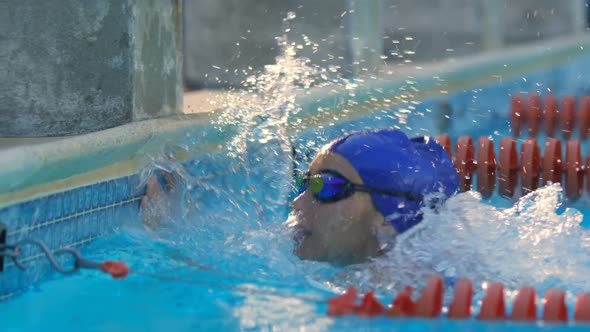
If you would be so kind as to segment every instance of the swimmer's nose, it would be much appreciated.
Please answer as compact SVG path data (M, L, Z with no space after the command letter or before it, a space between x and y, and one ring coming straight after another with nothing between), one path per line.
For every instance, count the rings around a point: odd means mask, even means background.
M310 194L306 191L305 191L302 193L294 199L291 203L291 207L296 210L301 210L306 207L305 206L306 203L304 203L308 200L307 198L309 195Z

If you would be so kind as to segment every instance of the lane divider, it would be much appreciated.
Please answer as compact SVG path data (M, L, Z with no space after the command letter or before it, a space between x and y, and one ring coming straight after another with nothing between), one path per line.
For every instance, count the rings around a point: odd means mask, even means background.
M530 95L526 98L520 95L513 95L510 104L510 119L512 127L512 133L515 137L519 137L526 127L529 136L534 137L544 130L545 134L551 137L555 136L558 127L561 134L565 139L569 139L574 131L576 126L578 126L581 139L587 139L590 134L590 95L581 96L578 101L573 95L567 95L563 97L560 104L554 95L550 94L543 97L535 93Z
M384 316L393 318L404 317L436 318L441 316L443 306L444 290L443 279L439 276L430 276L426 286L415 302L412 298L412 286L407 286L394 298L389 306L382 304L375 296L374 292L370 291L363 295L359 304L356 287L351 286L341 295L328 299L327 314L333 316L355 315L365 317L371 317ZM535 321L539 319L546 322L565 323L569 321L568 310L565 299L565 292L558 289L551 289L546 292L542 304L543 310L540 318L537 313L536 293L534 288L525 286L518 289L509 315L506 309L504 284L500 283L489 283L487 287L479 309L476 319L488 321L502 320L521 321ZM472 319L473 282L468 279L458 279L455 284L453 296L445 318L456 320ZM578 294L572 318L576 323L590 323L590 293L583 292Z
M494 141L486 136L479 137L475 146L473 138L467 135L458 137L453 154L451 137L446 134L441 134L435 138L453 159L454 165L460 176L460 191L467 191L472 189L472 183L474 174L477 180L476 189L485 197L490 197L496 188L501 196L512 198L517 193L516 187L520 180L522 195L535 190L540 186L550 183L561 183L564 188L567 197L575 200L582 196L584 189L590 192L590 181L584 186L584 180L585 174L590 179L590 158L582 158L580 140L568 140L565 145L565 159L562 153L562 142L554 138L549 138L544 142L544 156L535 138L528 138L522 143L520 153L517 149L516 139L512 137L501 138L499 154L494 149Z

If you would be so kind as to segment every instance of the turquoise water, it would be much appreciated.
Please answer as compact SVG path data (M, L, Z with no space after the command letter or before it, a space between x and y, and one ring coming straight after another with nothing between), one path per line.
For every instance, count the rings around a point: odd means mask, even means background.
M551 286L568 290L568 306L573 309L573 295L582 290L590 290L590 235L579 225L584 215L590 215L587 195L574 203L561 199L557 187L548 187L518 202L494 196L486 202L469 193L456 196L439 215L428 215L418 231L400 239L403 248L372 262L344 268L322 263L301 261L293 255L290 231L282 224L289 212L294 172L305 168L309 160L323 143L351 130L399 126L410 134L439 134L428 110L435 110L439 98L418 103L402 126L396 110L386 110L378 117L373 114L321 128L299 131L284 142L281 135L267 135L281 130L274 124L260 125L243 139L245 154L227 152L202 154L183 164L156 160L151 167L177 170L178 186L158 208L165 210L172 206L180 206L169 211L168 216L155 231L138 224L127 223L114 234L95 241L82 251L88 258L99 261L108 259L125 260L133 272L124 280L114 280L96 271L83 271L69 277L54 276L20 296L0 305L2 331L31 331L127 331L292 330L331 331L354 330L444 330L448 331L529 330L586 330L584 326L529 323L463 321L408 319L365 319L353 316L336 318L326 316L326 299L339 293L348 285L358 285L363 290L374 289L382 301L388 303L405 282L420 287L426 275L436 272L450 278L465 276L475 280L479 289L484 281L504 281L510 290L524 284L534 285L540 294ZM521 79L505 80L503 84L461 92L447 98L456 112L448 129L455 141L460 134L492 136L497 141L511 132L506 116L509 97L514 91L532 91L535 82L553 81L555 94L585 92L586 86L569 77L576 72L567 65ZM589 147L584 143L582 151L585 157ZM199 136L194 136L192 144L198 144ZM479 290L475 301L482 298ZM220 134L212 128L211 135Z
M127 224L115 234L96 241L82 251L92 260L120 259L126 261L133 272L124 280L114 280L96 271L83 271L71 277L57 276L32 288L25 294L0 305L3 331L37 331L41 330L70 331L158 331L169 329L174 331L243 330L297 330L303 328L314 331L369 330L416 330L485 331L499 329L521 331L544 329L555 330L582 330L588 327L570 325L548 325L541 323L484 323L474 319L458 322L441 319L430 320L345 317L333 318L325 315L327 298L339 293L347 283L358 284L371 275L362 271L381 265L369 264L346 268L337 268L323 263L301 262L291 252L291 234L281 223L289 211L278 197L291 194L291 179L287 176L293 170L285 164L289 154L281 154L279 146L271 142L262 149L251 149L246 160L231 160L218 155L184 164L184 169L191 177L170 198L184 197L183 209L178 210L155 231L149 230L140 225ZM465 203L467 212L447 211L442 216L452 226L454 217L474 212L481 213L482 206L511 205L510 201L494 196L490 202L479 203L476 198L464 195L448 204L451 208ZM557 282L550 277L533 279L511 275L536 286L539 292L552 286L571 283L570 291L574 293L586 287L587 267L581 267L579 275ZM398 285L393 281L389 288L370 283L385 303L390 302ZM577 211L562 209L548 218L552 222L567 222L566 215ZM526 223L524 209L517 213L508 211L505 217ZM501 217L486 215L487 223L500 221ZM283 172L268 172L279 165L283 166ZM266 167L254 167L261 159L266 161ZM532 210L533 218L546 212ZM219 169L232 169L229 174L222 174ZM475 226L478 222L477 217L468 221ZM573 299L569 298L568 306L573 309ZM581 206L584 200L569 204ZM506 252L506 257L513 256L518 259L514 253ZM553 249L560 250L560 245L553 243ZM392 266L382 265L385 272Z

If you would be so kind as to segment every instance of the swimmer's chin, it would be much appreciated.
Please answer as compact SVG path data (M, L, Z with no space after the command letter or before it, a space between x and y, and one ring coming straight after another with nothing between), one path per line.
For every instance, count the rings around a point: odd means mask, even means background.
M293 252L298 258L302 260L315 261L319 262L328 263L335 266L345 266L355 264L363 263L368 260L368 256L363 256L351 255L342 253L333 255L330 255L326 252L318 252L313 250L311 243L306 241L313 241L308 236L298 245L296 242L294 247Z

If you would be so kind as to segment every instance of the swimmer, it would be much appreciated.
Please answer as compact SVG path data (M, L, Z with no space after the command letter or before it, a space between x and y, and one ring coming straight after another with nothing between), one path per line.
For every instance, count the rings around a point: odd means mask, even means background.
M301 182L298 195L292 203L292 210L285 225L294 228L295 254L303 260L325 261L341 265L364 262L367 258L378 256L391 247L396 236L410 229L422 220L422 207L435 207L456 192L459 184L459 177L450 158L441 146L429 137L409 138L399 130L387 129L385 130L353 133L335 140L323 147L311 163Z
M165 171L157 170L148 179L146 185L146 192L140 201L140 206L143 219L143 224L150 229L155 229L160 225L163 220L170 217L173 213L170 201L178 200L179 198L175 190L177 181L173 175Z
M382 254L393 245L396 235L405 232L423 219L421 209L426 206L435 207L457 191L459 178L450 158L441 146L429 137L409 138L399 130L387 129L378 131L358 132L339 138L323 147L311 163L308 171L302 179L299 194L292 203L292 210L285 225L294 228L295 253L300 259L323 261L339 264L357 263ZM175 180L169 173L157 171L147 182L146 196L141 201L144 223L149 228L156 228L171 212L162 207L170 206L161 200L171 200L166 193L175 187Z

